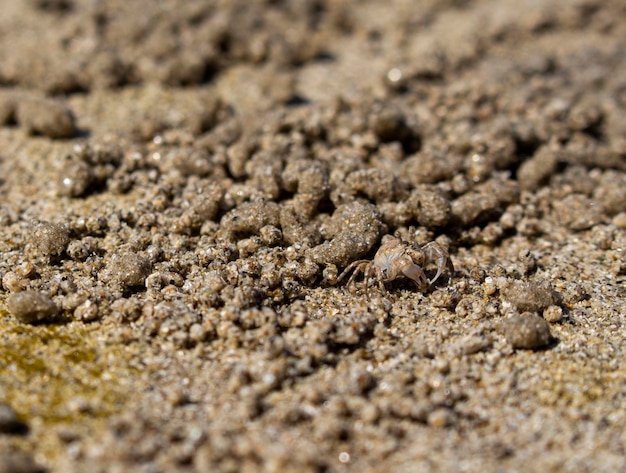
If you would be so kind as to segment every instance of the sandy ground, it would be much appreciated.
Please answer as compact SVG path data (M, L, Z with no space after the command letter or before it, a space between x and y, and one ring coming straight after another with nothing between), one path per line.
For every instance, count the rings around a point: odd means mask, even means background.
M620 471L626 469L626 303L626 4L620 0L447 0L157 1L2 0L0 30L0 472L352 472Z

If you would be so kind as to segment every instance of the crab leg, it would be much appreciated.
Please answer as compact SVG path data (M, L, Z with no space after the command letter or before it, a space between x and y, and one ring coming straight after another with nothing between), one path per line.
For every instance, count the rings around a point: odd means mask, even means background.
M363 265L369 262L366 260L359 260L353 262L347 266L341 274L336 280L334 284L340 283L350 271L354 269L354 271L348 282L349 286L353 280L355 276L359 271L363 273Z
M368 293L370 282L373 276L377 280L380 290L384 295L387 291L384 285L383 278L380 269L369 263L366 267L364 279L365 285L365 295L368 300L369 298L369 291Z

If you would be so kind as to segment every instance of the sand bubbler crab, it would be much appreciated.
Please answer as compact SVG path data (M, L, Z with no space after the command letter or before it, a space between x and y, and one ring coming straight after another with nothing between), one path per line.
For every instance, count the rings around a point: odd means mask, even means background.
M361 260L355 261L346 267L336 281L338 284L352 270L352 274L346 285L351 285L358 274L364 273L365 294L368 298L369 283L372 278L376 280L382 292L386 293L385 283L404 277L413 280L417 285L419 290L424 290L432 286L447 268L451 277L454 273L454 267L447 250L437 242L433 241L421 246L417 244L403 240L397 236L387 235L382 238L381 245L372 260ZM428 279L423 268L435 263L437 270L432 279Z

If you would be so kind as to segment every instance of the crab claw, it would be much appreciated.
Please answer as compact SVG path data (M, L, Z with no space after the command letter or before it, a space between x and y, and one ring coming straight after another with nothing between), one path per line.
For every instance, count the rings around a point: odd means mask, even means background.
M418 266L414 264L408 266L401 271L406 277L415 281L419 288L421 289L428 285L429 282L423 270Z
M452 262L446 249L436 242L429 242L422 249L425 254L425 265L432 262L435 263L437 267L437 271L434 277L428 282L432 285L441 275L446 267L451 275L453 275L455 270Z

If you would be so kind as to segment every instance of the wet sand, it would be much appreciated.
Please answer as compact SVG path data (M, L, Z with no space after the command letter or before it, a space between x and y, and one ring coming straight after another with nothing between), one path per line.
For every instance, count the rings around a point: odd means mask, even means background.
M0 472L234 472L517 471L614 472L626 468L625 294L626 202L626 7L619 1L407 1L114 1L32 0L0 3L0 394ZM449 254L455 271L421 287L402 275L381 285L372 270L367 295L363 276L337 278L353 261L371 261L392 234L429 279L434 277L438 262L425 260L424 245L434 241ZM400 269L402 253L388 262Z

